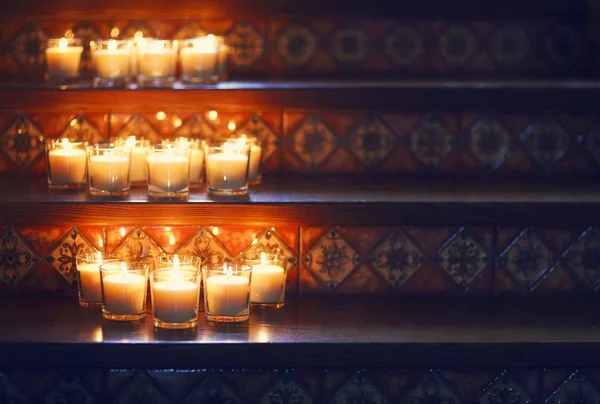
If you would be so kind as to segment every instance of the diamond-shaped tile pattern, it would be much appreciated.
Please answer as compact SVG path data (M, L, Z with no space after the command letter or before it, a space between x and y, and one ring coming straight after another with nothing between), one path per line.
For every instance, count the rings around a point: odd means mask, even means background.
M320 239L303 257L303 263L315 276L332 289L336 288L342 282L352 273L360 263L360 256L339 231L335 228L327 231Z
M576 371L564 383L559 386L545 402L547 404L561 404L600 403L600 394L597 388L586 378L582 372Z
M137 227L132 230L113 251L113 253L119 255L122 260L132 263L133 262L150 262L151 258L162 255L163 251L156 241L149 236L148 233L143 230L143 228Z
M2 133L0 147L7 155L20 169L24 171L28 169L44 150L44 143L45 137L41 130L26 116L21 116L5 131Z
M201 138L207 140L213 139L217 133L214 127L207 122L201 115L195 115L184 121L180 127L175 131L175 137L182 137Z
M178 248L177 253L181 255L194 255L201 258L202 264L209 263L215 263L227 261L231 261L233 257L231 255L215 235L208 228L202 227L187 240Z
M373 249L370 254L369 260L372 266L378 272L393 286L399 286L405 283L422 265L425 257L416 245L401 229L395 228L386 235Z
M297 260L296 254L292 250L282 239L277 233L274 228L267 228L256 237L249 246L244 249L240 255L241 256L254 257L259 256L261 252L265 252L269 256L274 254L283 255L286 259L286 270L290 270Z
M427 373L408 395L404 402L412 404L425 403L459 404L461 402L447 383L440 375L437 371L432 370Z
M531 124L521 135L521 141L525 147L542 167L549 169L557 162L566 155L570 145L570 136L556 119L549 117L544 117Z
M396 25L389 33L385 39L384 45L386 53L397 67L409 67L418 58L423 54L424 48L422 35L413 27L409 25Z
M242 402L236 394L231 388L217 373L211 370L203 380L195 385L190 392L182 402L184 404L207 403L238 404L242 404Z
M71 140L87 142L91 144L104 142L105 138L104 136L85 116L81 115L79 117L73 118L65 128L60 135L61 138L67 138Z
M196 21L189 21L179 28L173 36L173 39L178 39L178 40L194 38L206 35L209 33Z
M332 402L335 404L358 403L367 403L390 404L391 402L387 400L377 388L367 379L363 373L359 372L351 377L340 389L335 395Z
M487 117L477 122L471 129L469 144L469 149L473 154L483 165L494 168L499 167L504 161L509 151L510 135L506 130L497 120Z
M531 226L522 230L499 255L498 260L498 264L507 270L517 281L521 286L527 289L533 289L542 277L556 265L556 258L552 252L543 242Z
M501 27L491 35L489 42L492 56L499 65L503 66L512 66L516 65L524 60L530 51L530 39L523 29L517 25L509 25Z
M341 64L357 64L363 61L367 56L369 49L369 40L365 31L359 28L341 28L332 35L331 44L331 51L333 58Z
M31 70L40 67L44 62L45 58L44 53L47 41L49 37L41 26L35 22L28 22L23 28L16 37L12 44L12 52L15 57L26 69Z
M291 150L308 166L313 169L317 168L334 150L337 143L336 138L332 131L322 119L316 115L309 115L294 129L289 138L290 146Z
M136 114L128 119L124 126L116 133L113 137L121 139L125 139L131 136L135 136L139 139L140 138L148 139L151 143L156 144L161 142L162 137L158 131L140 114Z
M97 401L82 386L72 374L66 374L62 381L56 385L56 387L45 397L44 404L61 404L66 403L89 404L95 403Z
M11 228L7 228L0 233L0 273L2 277L2 281L10 287L17 285L22 278L37 265L40 259L36 252L31 248L22 236L15 230Z
M531 404L532 400L527 391L512 378L509 372L505 371L503 373L490 383L480 395L478 402L480 404L497 404L501 403L520 404Z
M249 22L243 21L236 25L229 33L227 36L227 43L234 49L231 58L232 62L241 68L249 68L263 55L265 47L265 40L258 31L256 27Z
M451 153L453 145L453 136L443 124L433 116L428 116L409 134L409 148L425 165L433 167L439 166L446 157Z
M111 399L111 402L118 404L141 403L164 404L172 404L173 402L162 390L158 388L146 374L142 371L138 371L121 389L119 389Z
M292 67L298 67L304 65L314 54L316 50L316 37L308 27L295 23L288 25L281 31L277 40L277 49L281 58Z
M469 29L463 26L451 26L444 31L439 40L439 46L441 54L450 65L463 65L469 61L477 51L477 41Z
M46 256L46 261L51 264L58 273L70 284L75 285L76 271L76 258L78 254L87 253L93 253L95 250L93 246L81 232L77 228L73 228L66 233L55 246L53 250Z
M592 290L596 291L600 289L600 229L592 225L580 235L577 240L564 254L564 259L569 268L571 268L579 278L589 286Z
M250 136L253 136L260 140L262 145L262 161L268 160L275 152L279 146L279 138L275 132L261 117L257 115L244 123L237 129L237 133L242 134L244 133Z
M465 287L469 285L475 278L479 276L488 265L489 257L483 246L471 236L465 228L462 228L449 239L448 239L440 249L439 254L441 258L441 266L452 278L458 285Z
M290 374L286 372L282 378L265 393L260 401L260 404L281 404L294 403L311 404L314 402L306 391L292 378Z
M348 147L353 153L368 169L376 166L391 152L395 145L396 140L389 128L376 116L366 116L354 130L352 130L348 137Z

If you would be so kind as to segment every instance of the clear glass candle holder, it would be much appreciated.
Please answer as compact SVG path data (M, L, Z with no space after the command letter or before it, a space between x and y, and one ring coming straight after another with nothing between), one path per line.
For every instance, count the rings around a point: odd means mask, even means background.
M138 139L134 136L128 137L130 138L116 140L115 143L123 146L131 151L131 161L130 176L131 186L135 187L140 186L147 186L148 170L147 162L146 160L148 152L151 148L151 142L146 139Z
M191 157L190 164L190 189L199 189L204 181L205 149L206 144L204 140L195 138L178 137L171 141L175 148L189 148Z
M224 43L224 38L211 35L181 41L180 55L181 73L181 81L187 83L197 83L212 84L216 83L226 67L224 65L227 61L227 56L222 53L228 52L228 48Z
M48 185L50 189L84 189L87 185L87 165L86 142L72 142L67 139L51 139L46 142L46 156Z
M280 308L284 306L286 283L286 268L285 257L279 254L269 254L262 252L258 257L245 257L244 263L252 266L251 300L251 304L255 306L270 308Z
M192 328L197 325L201 279L200 266L201 260L198 256L168 255L154 258L154 267L150 275L153 320L154 326L160 328L179 329Z
M128 195L130 191L131 150L123 146L107 143L102 143L88 146L87 150L88 162L89 190L91 196L112 197L124 197Z
M234 196L241 195L246 195L248 191L248 180L251 145L227 141L216 145L206 145L206 172L208 193L214 195Z
M147 158L148 174L148 193L150 197L157 199L168 199L183 200L187 199L189 195L190 173L191 151L189 147L175 147L174 145L166 143L152 147L148 152Z
M100 265L107 263L114 263L119 261L114 257L101 252L86 253L76 255L77 282L79 301L80 306L88 308L96 307L100 307L102 302L100 271Z
M132 57L133 42L126 40L118 40L111 39L105 40L91 41L91 51L92 59L95 69L95 75L94 84L97 86L123 86L128 83L130 75L130 65Z
M261 170L262 166L262 144L258 138L253 136L248 136L243 134L238 137L231 137L228 141L236 145L248 145L250 148L250 156L248 176L248 183L251 185L256 185L260 183L262 179L262 174Z
M218 67L218 74L219 80L226 80L228 77L229 70L228 72L229 61L231 53L231 48L226 42L224 37L216 37L221 39L220 40L219 62Z
M202 266L202 272L204 287L205 316L207 320L222 322L240 322L249 319L250 293L250 288L252 273L252 266L242 263L234 262L232 263L225 263L207 264Z
M46 79L51 82L62 83L69 82L78 79L80 74L80 67L82 54L84 49L81 40L77 38L53 38L48 40L45 52L46 68Z
M103 318L110 320L121 321L134 321L143 319L146 314L146 304L148 277L148 265L140 263L117 262L113 262L103 263L100 267L102 299L102 310Z
M177 58L177 41L152 39L143 39L138 41L137 46L137 64L138 62L137 76L138 84L145 86L169 86L173 84L175 77Z

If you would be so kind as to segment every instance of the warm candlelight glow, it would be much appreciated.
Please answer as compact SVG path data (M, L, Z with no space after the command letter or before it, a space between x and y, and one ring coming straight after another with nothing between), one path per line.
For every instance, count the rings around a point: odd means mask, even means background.
M113 40L115 39L110 39L108 42L107 47L108 51L116 51L117 49L117 41Z
M233 132L236 128L237 127L235 122L234 121L230 121L227 126L229 131Z
M58 48L62 50L67 48L68 46L68 39L64 37L59 40L59 44Z
M100 252L96 252L96 258L98 262L99 265L101 265L103 261L102 258L102 253Z
M70 150L72 149L72 145L68 138L63 138L61 141L62 148L66 150Z
M74 118L70 121L70 126L73 127L75 127L77 124L77 120L78 119Z
M111 29L110 36L113 38L115 38L119 36L120 32L119 28L115 27Z
M208 119L212 121L214 121L218 119L218 112L216 110L212 110L208 112Z
M175 116L172 120L173 126L176 128L180 127L182 124L182 120L180 118L176 117Z
M120 272L122 277L126 276L127 274L127 263L125 262L121 262L120 265Z
M133 149L135 147L136 141L136 137L134 136L129 136L125 143L125 147L129 149Z
M166 113L163 111L158 111L156 114L156 119L160 121L164 120L166 117Z
M134 35L134 39L138 39L137 40L144 38L142 37L144 36L142 31L138 30L139 31L136 31Z

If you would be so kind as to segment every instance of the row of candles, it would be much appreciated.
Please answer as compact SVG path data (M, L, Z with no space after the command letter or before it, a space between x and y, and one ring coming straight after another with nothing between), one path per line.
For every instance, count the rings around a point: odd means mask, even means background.
M205 173L208 194L234 196L247 194L249 184L259 183L261 179L261 166L262 148L257 138L242 135L240 136L212 140L208 143L200 139L176 138L157 145L151 145L149 141L137 139L133 137L113 143L102 143L90 145L84 142L72 142L65 138L50 140L46 143L48 184L50 189L78 189L87 187L91 196L98 197L119 198L128 197L132 185L147 185L149 196L154 199L169 199L184 200L188 198L190 188L199 188L204 181Z
M79 303L85 308L101 307L104 319L120 321L136 321L145 318L148 282L150 286L153 322L155 327L176 329L191 328L197 326L201 289L204 295L205 318L210 321L227 322L240 322L248 319L251 305L266 308L283 308L286 288L286 273L283 256L276 254L269 256L263 251L258 259L249 259L239 262L210 263L202 265L199 257L182 255L167 255L154 258L151 265L142 263L130 264L99 252L94 254L83 254L76 258L78 281Z
M181 81L188 83L214 83L226 74L229 50L223 37L208 35L181 41L138 37L132 40L118 40L114 39L91 41L90 46L92 60L95 70L95 84L99 86L119 86L126 85L135 78L140 85L162 86L171 84L175 81L177 61L181 67ZM79 38L49 38L46 52L46 76L49 81L62 83L77 79L80 74L81 59L84 48Z

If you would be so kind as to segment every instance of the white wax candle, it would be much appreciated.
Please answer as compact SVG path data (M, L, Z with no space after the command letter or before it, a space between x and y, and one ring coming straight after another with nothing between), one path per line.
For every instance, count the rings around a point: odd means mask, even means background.
M251 301L257 303L276 303L280 301L284 289L286 278L284 269L280 266L264 264L260 264L258 265L253 265L252 270L251 295Z
M129 75L129 66L131 58L131 52L127 49L101 49L93 51L93 58L96 69L96 73L98 77L106 79L113 79L124 78Z
M147 147L133 147L131 154L131 163L130 178L132 182L142 182L147 181L148 170L147 161L146 163Z
M217 49L187 47L181 49L180 53L181 67L183 76L192 77L210 76L216 74L217 56Z
M151 191L158 192L177 192L186 189L189 185L189 175L190 163L188 157L166 153L147 155L148 177L148 186Z
M48 160L51 181L53 185L60 185L77 184L85 182L86 176L86 151L79 149L56 149L48 151Z
M82 46L67 46L63 47L53 47L47 48L45 53L47 65L47 71L50 76L70 78L78 77L81 57L83 50Z
M252 145L250 152L249 175L249 181L254 181L258 179L260 172L260 165L262 150L261 146L256 145Z
M129 157L124 155L96 155L90 157L89 166L90 185L93 188L106 191L121 190L129 188Z
M201 182L204 166L204 152L199 149L191 149L190 174L190 182Z
M100 263L82 263L77 265L77 269L79 273L80 289L84 300L90 303L101 303L101 296L100 271L99 269Z
M138 58L139 60L139 74L151 78L166 78L175 76L176 60L177 52L173 49L154 49L141 53Z
M249 291L249 279L242 276L232 275L215 275L208 277L205 281L205 292L207 299L208 305L207 309L211 315L235 316L244 314L248 307Z
M167 280L154 282L152 290L154 316L159 320L172 323L189 321L197 316L197 311L199 295L199 291L198 286L195 282L183 280Z
M103 279L104 303L106 310L112 314L137 314L142 312L146 296L146 286L147 282L145 276L139 274L125 273L117 273L113 275L105 275Z
M206 160L207 182L210 187L217 189L239 189L245 186L247 182L248 156L234 153L215 153L207 156Z

